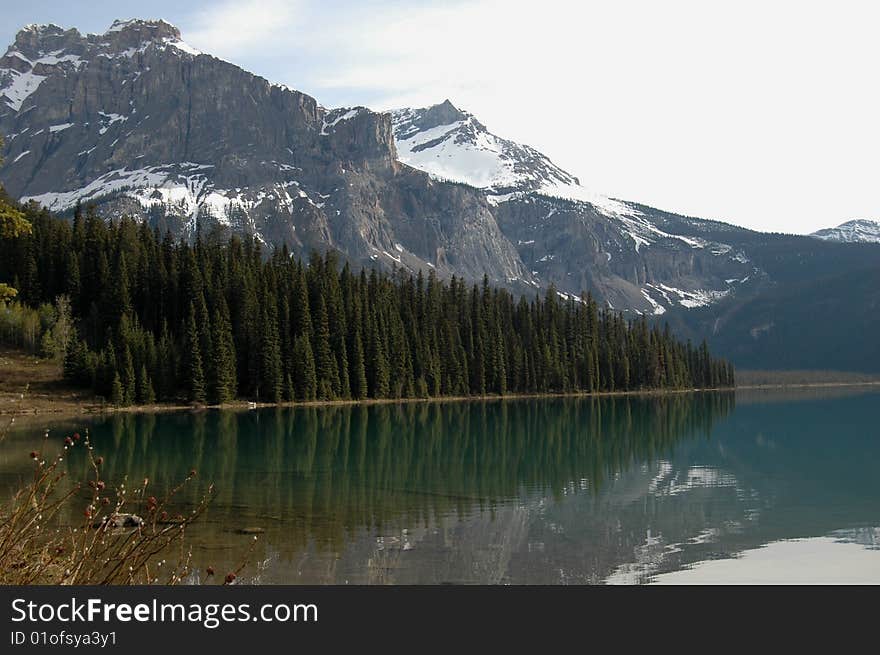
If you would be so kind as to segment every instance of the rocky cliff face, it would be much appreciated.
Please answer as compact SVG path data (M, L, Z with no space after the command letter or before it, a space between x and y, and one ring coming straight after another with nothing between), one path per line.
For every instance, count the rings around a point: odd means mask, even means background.
M327 109L303 93L273 83L186 45L177 29L164 21L116 21L105 34L87 35L53 26L28 26L0 60L0 132L6 136L0 179L13 197L37 201L58 212L71 212L78 203L93 203L109 218L129 213L186 239L217 228L255 236L269 249L284 244L302 256L312 249L336 249L355 265L395 266L477 281L483 277L519 292L543 290L552 285L566 298L589 291L615 309L667 317L706 306L723 318L725 309L805 274L804 261L821 261L839 269L839 251L816 239L789 240L712 221L684 217L594 193L535 149L492 134L477 118L446 101L432 107L377 113L363 107ZM723 329L724 320L712 318L699 323L714 332Z
M162 21L117 22L103 35L86 35L52 26L33 26L23 29L0 62L0 129L7 137L2 180L11 196L36 201L62 213L81 203L95 202L106 215L134 214L186 237L218 225L256 236L269 246L285 243L296 252L334 247L358 263L376 262L479 278L486 274L497 283L529 278L513 247L503 238L483 193L466 187L440 184L398 162L390 116L362 108L327 110L306 94L277 85L186 45L176 28Z

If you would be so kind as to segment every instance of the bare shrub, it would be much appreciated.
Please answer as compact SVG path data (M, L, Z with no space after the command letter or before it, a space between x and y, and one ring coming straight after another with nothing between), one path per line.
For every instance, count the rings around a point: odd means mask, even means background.
M190 573L191 553L184 541L185 530L205 509L213 493L213 484L194 509L184 514L171 512L172 501L196 475L195 471L160 498L150 495L149 480L145 480L130 492L123 482L114 491L108 488L101 474L103 457L95 456L87 434L81 439L78 433L66 437L62 448L53 458L45 455L49 443L47 430L41 451L31 453L34 468L32 479L0 507L0 585L38 584L178 584ZM67 482L63 462L72 450L81 448L86 450L89 471L86 484ZM80 520L68 518L80 502L84 503Z

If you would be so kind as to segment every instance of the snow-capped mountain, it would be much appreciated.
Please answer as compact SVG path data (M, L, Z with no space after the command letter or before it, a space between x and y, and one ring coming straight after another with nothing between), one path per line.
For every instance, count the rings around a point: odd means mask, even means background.
M175 27L163 21L116 21L103 35L85 35L55 26L27 26L0 61L0 128L7 136L2 180L12 195L67 213L79 204L96 203L106 216L135 215L188 238L215 225L256 236L270 247L282 243L297 252L334 247L356 262L420 269L477 280L486 274L495 282L521 290L554 286L564 295L576 297L588 289L614 307L653 314L714 303L754 275L748 257L731 243L714 235L719 225L675 217L593 193L537 150L491 133L478 119L447 101L433 107L378 114L364 107L327 109L305 94L267 81L187 45Z
M306 94L271 82L187 45L177 28L163 21L116 21L105 33L94 35L50 25L25 27L0 60L0 132L5 138L0 180L12 198L36 201L57 212L71 214L78 204L93 205L107 219L129 214L184 239L213 230L254 235L268 250L283 244L301 257L313 249L334 249L354 265L396 267L478 282L483 278L517 292L535 293L553 287L563 298L574 299L587 291L613 309L666 318L693 338L710 337L761 355L762 365L790 325L795 336L804 324L796 298L803 297L803 284L880 265L874 252L813 238L763 234L715 221L681 216L595 193L536 149L494 134L474 116L446 101L433 107L378 113L364 107L328 109ZM769 292L780 296L791 290L789 318L774 312L780 301L762 303ZM822 344L813 344L803 352L822 353ZM842 306L870 306L855 300Z
M399 109L391 113L399 160L440 180L449 180L480 188L494 207L504 233L515 244L522 259L537 279L553 284L564 294L578 295L580 289L596 289L611 306L660 315L673 307L691 308L715 303L752 277L753 271L744 253L704 229L717 230L720 224L685 219L611 198L585 188L575 176L554 164L547 156L530 147L493 134L475 116L456 107L448 100L432 107ZM695 275L692 266L663 271L659 253L679 257L673 253L688 252L691 260L719 271L711 278ZM648 256L658 262L649 267L638 261Z
M438 179L465 183L485 190L491 202L497 203L510 198L512 194L536 192L549 196L588 202L610 214L628 212L622 203L584 188L576 177L555 165L548 157L527 145L520 144L493 134L470 113L458 109L448 100L432 107L416 109L408 108L392 111L392 118L399 159L406 164L427 172Z
M880 222L866 219L856 219L841 224L836 227L823 229L814 232L811 236L824 240L835 241L850 243L880 243Z
M0 132L7 136L0 178L12 197L39 202L57 212L70 212L79 204L94 203L105 216L134 215L185 238L218 227L255 236L270 248L283 243L304 256L312 249L336 248L355 263L395 265L479 279L485 274L496 283L536 284L500 231L482 192L458 186L437 184L426 175L398 163L389 116L363 108L328 110L303 93L268 81L186 45L177 29L164 21L118 21L98 36L50 25L23 28L0 61Z

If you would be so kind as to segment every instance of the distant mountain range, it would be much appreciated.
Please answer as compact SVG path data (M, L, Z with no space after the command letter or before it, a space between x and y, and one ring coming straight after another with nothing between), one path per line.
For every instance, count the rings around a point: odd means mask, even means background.
M806 367L809 358L783 358L766 344L789 343L788 317L798 315L793 306L784 316L757 310L772 298L782 308L789 298L812 297L806 289L826 290L835 276L871 279L867 271L880 270L880 245L835 242L868 241L869 226L847 224L811 237L760 233L720 222L682 216L594 193L536 149L493 135L477 118L446 101L433 107L378 113L363 107L326 109L310 96L266 80L187 45L175 27L163 21L116 21L105 34L89 35L51 25L24 27L0 61L0 131L6 138L0 180L12 197L40 202L55 212L71 213L78 203L93 204L106 216L133 215L185 239L217 230L253 235L269 249L285 244L297 255L333 247L354 264L420 270L477 281L483 277L515 291L532 293L553 287L564 297L575 298L587 290L612 309L661 317L695 340L707 335L720 353L732 353L738 363L762 367ZM846 358L830 348L830 335L809 346L824 368L880 369L880 359ZM835 303L872 314L873 290L853 283Z
M851 243L880 243L880 222L871 220L862 219L858 219L843 223L836 227L823 229L814 232L812 236L825 240L837 241Z

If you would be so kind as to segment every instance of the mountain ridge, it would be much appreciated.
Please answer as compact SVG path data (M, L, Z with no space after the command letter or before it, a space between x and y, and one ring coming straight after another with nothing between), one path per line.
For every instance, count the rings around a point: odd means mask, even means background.
M43 85L54 83L59 76L86 77L76 86L96 87L97 115L82 106L52 119L63 122L39 125L25 115L27 145L18 146L18 130L10 141L4 181L14 196L43 203L55 211L69 210L78 202L100 201L106 215L138 214L191 239L200 224L213 221L237 231L251 233L268 246L283 242L300 249L335 247L358 261L426 268L477 279L488 273L493 281L523 289L555 286L563 295L576 297L589 288L611 307L658 315L677 307L689 308L716 302L753 273L747 256L730 244L694 235L694 220L595 194L537 150L492 134L476 117L447 101L431 107L379 114L362 107L326 110L312 98L180 44L180 31L164 21L116 21L104 35L82 37L76 30L44 29L43 43L26 34L32 55L44 55L63 35L63 46L77 50L75 66L53 62ZM382 219L402 209L396 199L387 201L332 197L346 177L363 170L369 188L379 168L397 181L420 178L400 167L398 162L428 174L418 199L441 193L466 229L424 245L412 220L398 221L388 230ZM180 111L164 111L144 100L139 84L160 95L156 77ZM46 139L41 148L53 161L38 160L39 177L27 171L35 137ZM231 124L212 111L212 104L228 106ZM469 254L448 261L464 239ZM238 88L259 101L260 110L255 112ZM113 89L113 99L100 97L102 82ZM194 109L194 95L211 99ZM66 50L55 48L51 57L64 59ZM96 57L98 82L89 79ZM185 76L177 73L182 65L194 69ZM0 67L15 55L12 49L0 62ZM112 61L112 70L100 70L104 61ZM51 170L57 160L69 170ZM458 183L477 189L476 198ZM65 189L48 188L66 179ZM192 91L203 77L212 80ZM49 89L33 88L34 98ZM280 101L280 112L266 110ZM19 106L16 120L29 109ZM128 106L117 103L128 94Z
M13 198L37 201L62 214L92 202L107 219L129 214L185 240L213 229L254 236L267 251L285 244L293 254L334 249L354 265L429 271L478 283L485 276L494 284L530 294L551 288L568 300L590 291L605 307L668 319L695 338L717 338L727 323L688 315L697 308L716 317L806 275L803 263L848 272L851 251L820 239L761 233L722 222L684 216L594 193L536 149L493 134L482 122L447 99L435 106L380 113L365 107L325 108L313 97L267 80L185 44L176 28L165 21L116 21L104 35L85 35L55 26L21 31L0 61L0 132L7 135L0 179ZM854 261L871 267L878 259L871 248L859 250Z

